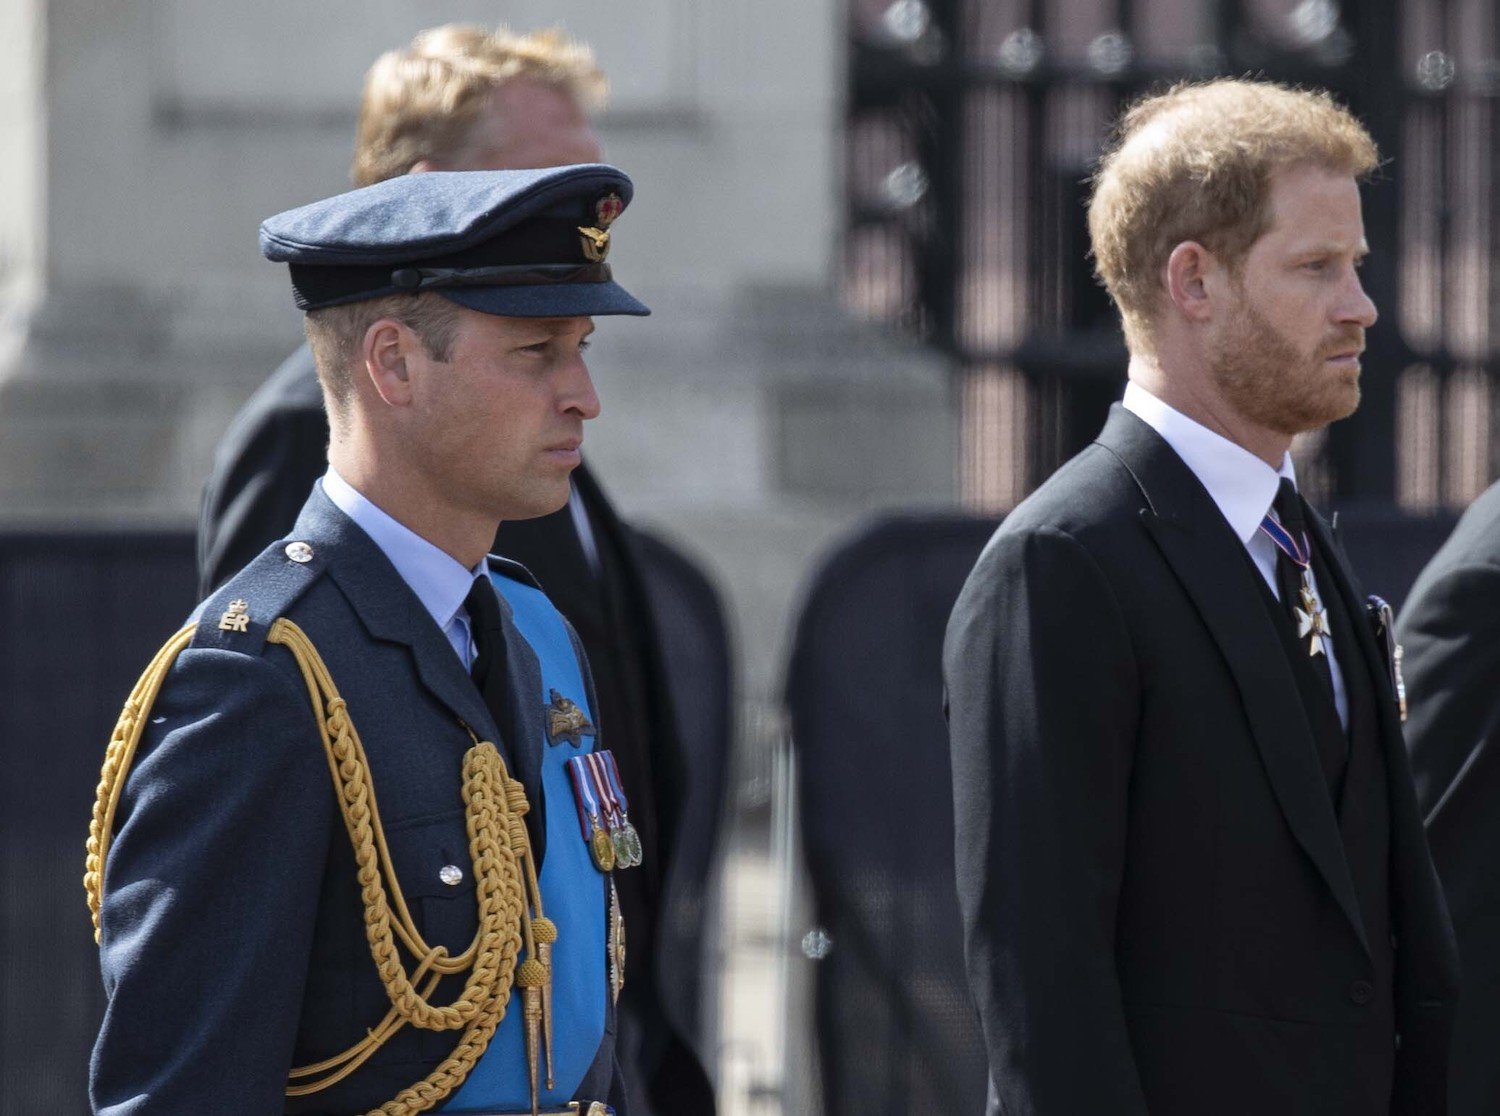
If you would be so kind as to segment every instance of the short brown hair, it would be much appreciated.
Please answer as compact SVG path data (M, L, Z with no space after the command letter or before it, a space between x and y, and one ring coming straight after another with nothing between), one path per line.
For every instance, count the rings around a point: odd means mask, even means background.
M357 187L403 175L421 160L440 160L457 152L480 115L489 92L504 81L527 77L566 89L586 111L603 104L607 84L590 48L555 28L519 35L502 26L492 31L475 25L449 24L421 32L407 47L382 54L367 73L358 125L351 177Z
M1378 166L1378 150L1365 128L1326 92L1295 89L1270 82L1224 79L1177 85L1165 93L1143 98L1126 111L1094 177L1088 220L1096 272L1118 306L1131 348L1150 347L1162 269L1178 243L1195 240L1235 268L1267 227L1272 173L1297 164L1311 164L1363 179Z
M351 396L363 340L370 327L384 317L406 324L419 338L428 356L437 361L447 361L459 326L460 307L432 291L414 294L398 294L309 311L304 318L305 332L316 363L317 373L325 394L331 419L341 420Z

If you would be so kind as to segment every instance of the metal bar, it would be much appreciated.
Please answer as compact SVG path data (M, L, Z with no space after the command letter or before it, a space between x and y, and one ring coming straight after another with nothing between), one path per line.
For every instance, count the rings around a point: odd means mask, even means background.
M1330 429L1328 443L1337 498L1394 501L1396 493L1396 390L1399 371L1411 361L1397 326L1400 302L1399 230L1401 207L1401 176L1399 171L1364 192L1366 228L1385 241L1371 255L1361 275L1369 295L1386 319L1370 335L1370 353L1362 383L1362 400L1357 416ZM1353 56L1361 60L1352 75L1352 107L1361 114L1389 165L1402 168L1401 151L1406 100L1405 82L1391 79L1401 71L1397 4L1389 1L1351 6L1355 41Z

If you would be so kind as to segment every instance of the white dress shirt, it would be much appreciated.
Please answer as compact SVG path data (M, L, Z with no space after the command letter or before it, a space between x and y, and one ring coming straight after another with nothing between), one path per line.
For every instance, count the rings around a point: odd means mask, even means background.
M1200 481L1248 553L1274 595L1281 599L1276 572L1277 547L1259 527L1274 502L1282 476L1296 483L1292 456L1286 453L1278 471L1251 452L1179 412L1132 381L1125 389L1122 405L1154 429L1162 437ZM1331 671L1335 703L1341 723L1348 728L1347 694L1331 638L1321 636ZM1320 600L1325 598L1314 577L1313 586Z
M444 634L466 668L471 667L475 652L464 602L476 577L488 576L487 565L483 560L472 570L466 569L455 559L396 520L357 491L330 466L320 483L329 499L365 531L390 561Z

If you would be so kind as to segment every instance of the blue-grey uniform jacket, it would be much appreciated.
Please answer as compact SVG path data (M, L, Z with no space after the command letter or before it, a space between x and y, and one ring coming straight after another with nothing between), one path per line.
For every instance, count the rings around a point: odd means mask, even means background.
M109 1003L91 1064L91 1100L99 1113L351 1113L375 1108L427 1074L454 1049L460 1033L403 1028L366 1063L337 1085L308 1097L285 1098L288 1069L328 1059L358 1041L391 1007L367 945L353 856L301 673L287 649L265 641L269 625L283 615L303 629L322 655L364 744L397 878L424 939L458 954L476 934L474 883L461 794L461 763L475 736L496 742L511 774L525 784L532 811L527 820L540 868L543 809L573 810L572 801L542 803L539 787L544 731L537 657L516 629L502 595L512 725L497 725L449 642L379 548L317 488L290 535L312 550L310 561L294 562L278 542L200 606L198 634L175 663L153 707L117 813L104 883L100 959ZM607 1007L596 1055L575 1095L620 1104L612 1000L601 987ZM217 619L235 599L247 602L249 631L221 631ZM451 1003L462 984L463 975L446 977L431 1001ZM607 884L597 873L578 882L606 902Z

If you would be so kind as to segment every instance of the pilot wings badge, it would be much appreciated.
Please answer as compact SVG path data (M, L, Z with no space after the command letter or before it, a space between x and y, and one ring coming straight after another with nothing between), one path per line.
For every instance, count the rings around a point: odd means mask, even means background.
M555 746L565 742L575 747L580 747L583 736L594 736L596 730L579 706L555 689L550 689L550 702L546 709L548 720L547 732L549 743Z
M591 226L579 226L582 250L586 259L595 263L603 262L608 255L610 244L610 226L623 210L625 204L618 194L612 192L595 203L595 224Z

